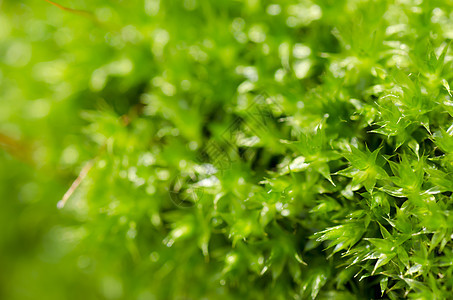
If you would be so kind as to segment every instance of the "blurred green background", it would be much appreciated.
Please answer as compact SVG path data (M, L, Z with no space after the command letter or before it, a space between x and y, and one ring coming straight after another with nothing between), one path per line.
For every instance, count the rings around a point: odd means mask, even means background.
M311 51L321 51L323 46L336 47L333 37L318 24L307 31L307 25L321 17L321 8L311 2L284 1L279 4L257 1L161 1L157 0L99 1L56 1L65 7L87 11L87 13L71 13L41 0L0 1L0 250L0 299L164 299L214 294L223 295L222 286L204 263L204 257L192 254L199 249L186 248L180 253L158 251L168 230L160 228L159 206L172 207L164 188L164 181L153 199L155 185L139 190L111 175L117 168L127 169L147 153L153 160L159 150L151 144L156 135L166 135L176 125L186 140L200 143L204 116L236 101L237 86L260 85L270 90L284 86L297 92L304 90L295 74L286 74L282 66L289 57L293 42L303 39L312 49L300 44L301 78L308 76L308 72L319 72L317 62L309 59ZM84 196L77 193L68 201L87 207L58 210L56 205L76 177L86 161L98 157L108 143L115 143L117 153L108 159L106 169L92 174L82 185L94 185L88 200L95 203L81 204ZM187 154L175 152L187 151L184 141L170 139L162 164L170 164ZM152 117L136 123L133 129L124 129L122 116L132 119L142 113L144 104L148 104L145 114ZM135 225L143 223L137 243L132 239ZM285 12L290 5L294 6L290 15ZM158 110L163 112L163 117L154 116ZM157 229L147 223L151 220ZM284 76L292 77L284 82ZM167 176L163 168L161 176Z
M200 1L193 0L179 1L58 1L63 6L90 12L82 15L62 10L44 1L0 1L0 200L0 299L167 299L186 294L203 295L222 294L220 287L203 267L203 257L189 264L184 256L191 257L190 249L178 254L169 251L159 259L168 262L157 265L158 252L165 230L143 229L139 246L131 241L134 220L153 217L154 223L159 224L158 205L147 204L150 198L146 191L130 192L131 186L119 186L98 181L101 199L91 198L96 201L122 200L127 211L96 215L103 204L96 203L89 216L84 213L58 210L56 205L77 175L84 162L98 156L98 143L103 144L109 135L121 135L123 128L118 120L119 116L136 114L140 103L160 97L168 111L187 109L188 101L194 105L206 105L206 110L218 108L218 103L231 101L242 76L235 71L238 65L252 63L264 71L278 64L278 56L265 61L271 48L258 43L249 43L249 39L261 40L268 30L275 32L275 40L269 41L275 46L289 38L293 31L283 24L271 26L272 16L263 13L260 2ZM124 141L125 156L133 160L135 154L145 149L152 152L149 145L160 126L164 129L170 125L147 121L137 125L145 138L135 137L137 141ZM178 113L169 117L184 123L181 127L187 137L196 141L201 120L194 109L186 114ZM107 126L90 137L85 131L90 119L80 113L88 110L106 112L94 126ZM84 184L96 184L95 177ZM186 270L190 270L191 277L187 278ZM248 17L247 23L239 16ZM109 171L99 175L110 176ZM183 265L178 266L179 255Z

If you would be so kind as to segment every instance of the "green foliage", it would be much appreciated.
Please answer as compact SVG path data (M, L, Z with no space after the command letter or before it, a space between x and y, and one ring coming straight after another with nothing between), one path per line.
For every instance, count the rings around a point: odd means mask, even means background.
M278 3L256 0L232 1L184 0L77 1L61 0L58 4L78 10L62 9L46 1L0 1L0 266L0 298L5 299L394 299L449 299L453 293L453 102L451 93L453 58L449 40L453 37L452 1L370 0L329 1L287 0Z

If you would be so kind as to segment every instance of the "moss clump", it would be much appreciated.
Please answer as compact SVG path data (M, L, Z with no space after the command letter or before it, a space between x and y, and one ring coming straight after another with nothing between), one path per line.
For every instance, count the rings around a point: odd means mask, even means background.
M85 12L64 10L48 2L25 1L0 3L0 58L3 64L0 71L0 265L0 298L9 299L320 299L449 299L453 293L452 213L453 171L453 103L450 89L452 62L449 40L453 32L450 1L282 1L277 4L266 1L101 1L58 3Z

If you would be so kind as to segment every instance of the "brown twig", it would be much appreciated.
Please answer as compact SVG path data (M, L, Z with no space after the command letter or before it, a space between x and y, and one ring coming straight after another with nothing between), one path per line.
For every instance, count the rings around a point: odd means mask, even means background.
M52 5L53 5L62 10L65 11L76 14L81 15L85 17L87 17L96 21L95 17L94 16L91 12L83 10L74 9L66 7L52 1L48 0L43 0L45 1Z
M103 22L100 22L97 17L93 13L89 11L83 10L74 9L63 6L57 3L50 0L43 0L50 4L64 11L71 13L76 14L91 20L97 27L102 28L109 31L118 31L118 29L115 25Z
M57 207L61 209L62 208L63 208L69 199L87 175L90 170L93 166L95 160L93 159L86 163L80 172L78 176L74 181L70 187L66 192L61 200L57 203Z
M11 137L4 134L0 133L0 149L3 149L11 155L16 158L24 162L28 163L32 163L31 146L17 139Z

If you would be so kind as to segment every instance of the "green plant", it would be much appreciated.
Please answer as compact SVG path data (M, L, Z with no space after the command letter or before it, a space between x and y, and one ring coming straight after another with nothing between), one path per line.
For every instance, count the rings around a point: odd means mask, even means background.
M322 1L192 1L61 1L60 8L47 2L26 1L0 2L0 96L0 262L4 271L0 278L0 297L7 299L238 299L373 299L380 298L449 299L453 293L452 213L453 173L453 113L450 87L452 59L449 41L452 35L451 1L374 0Z

